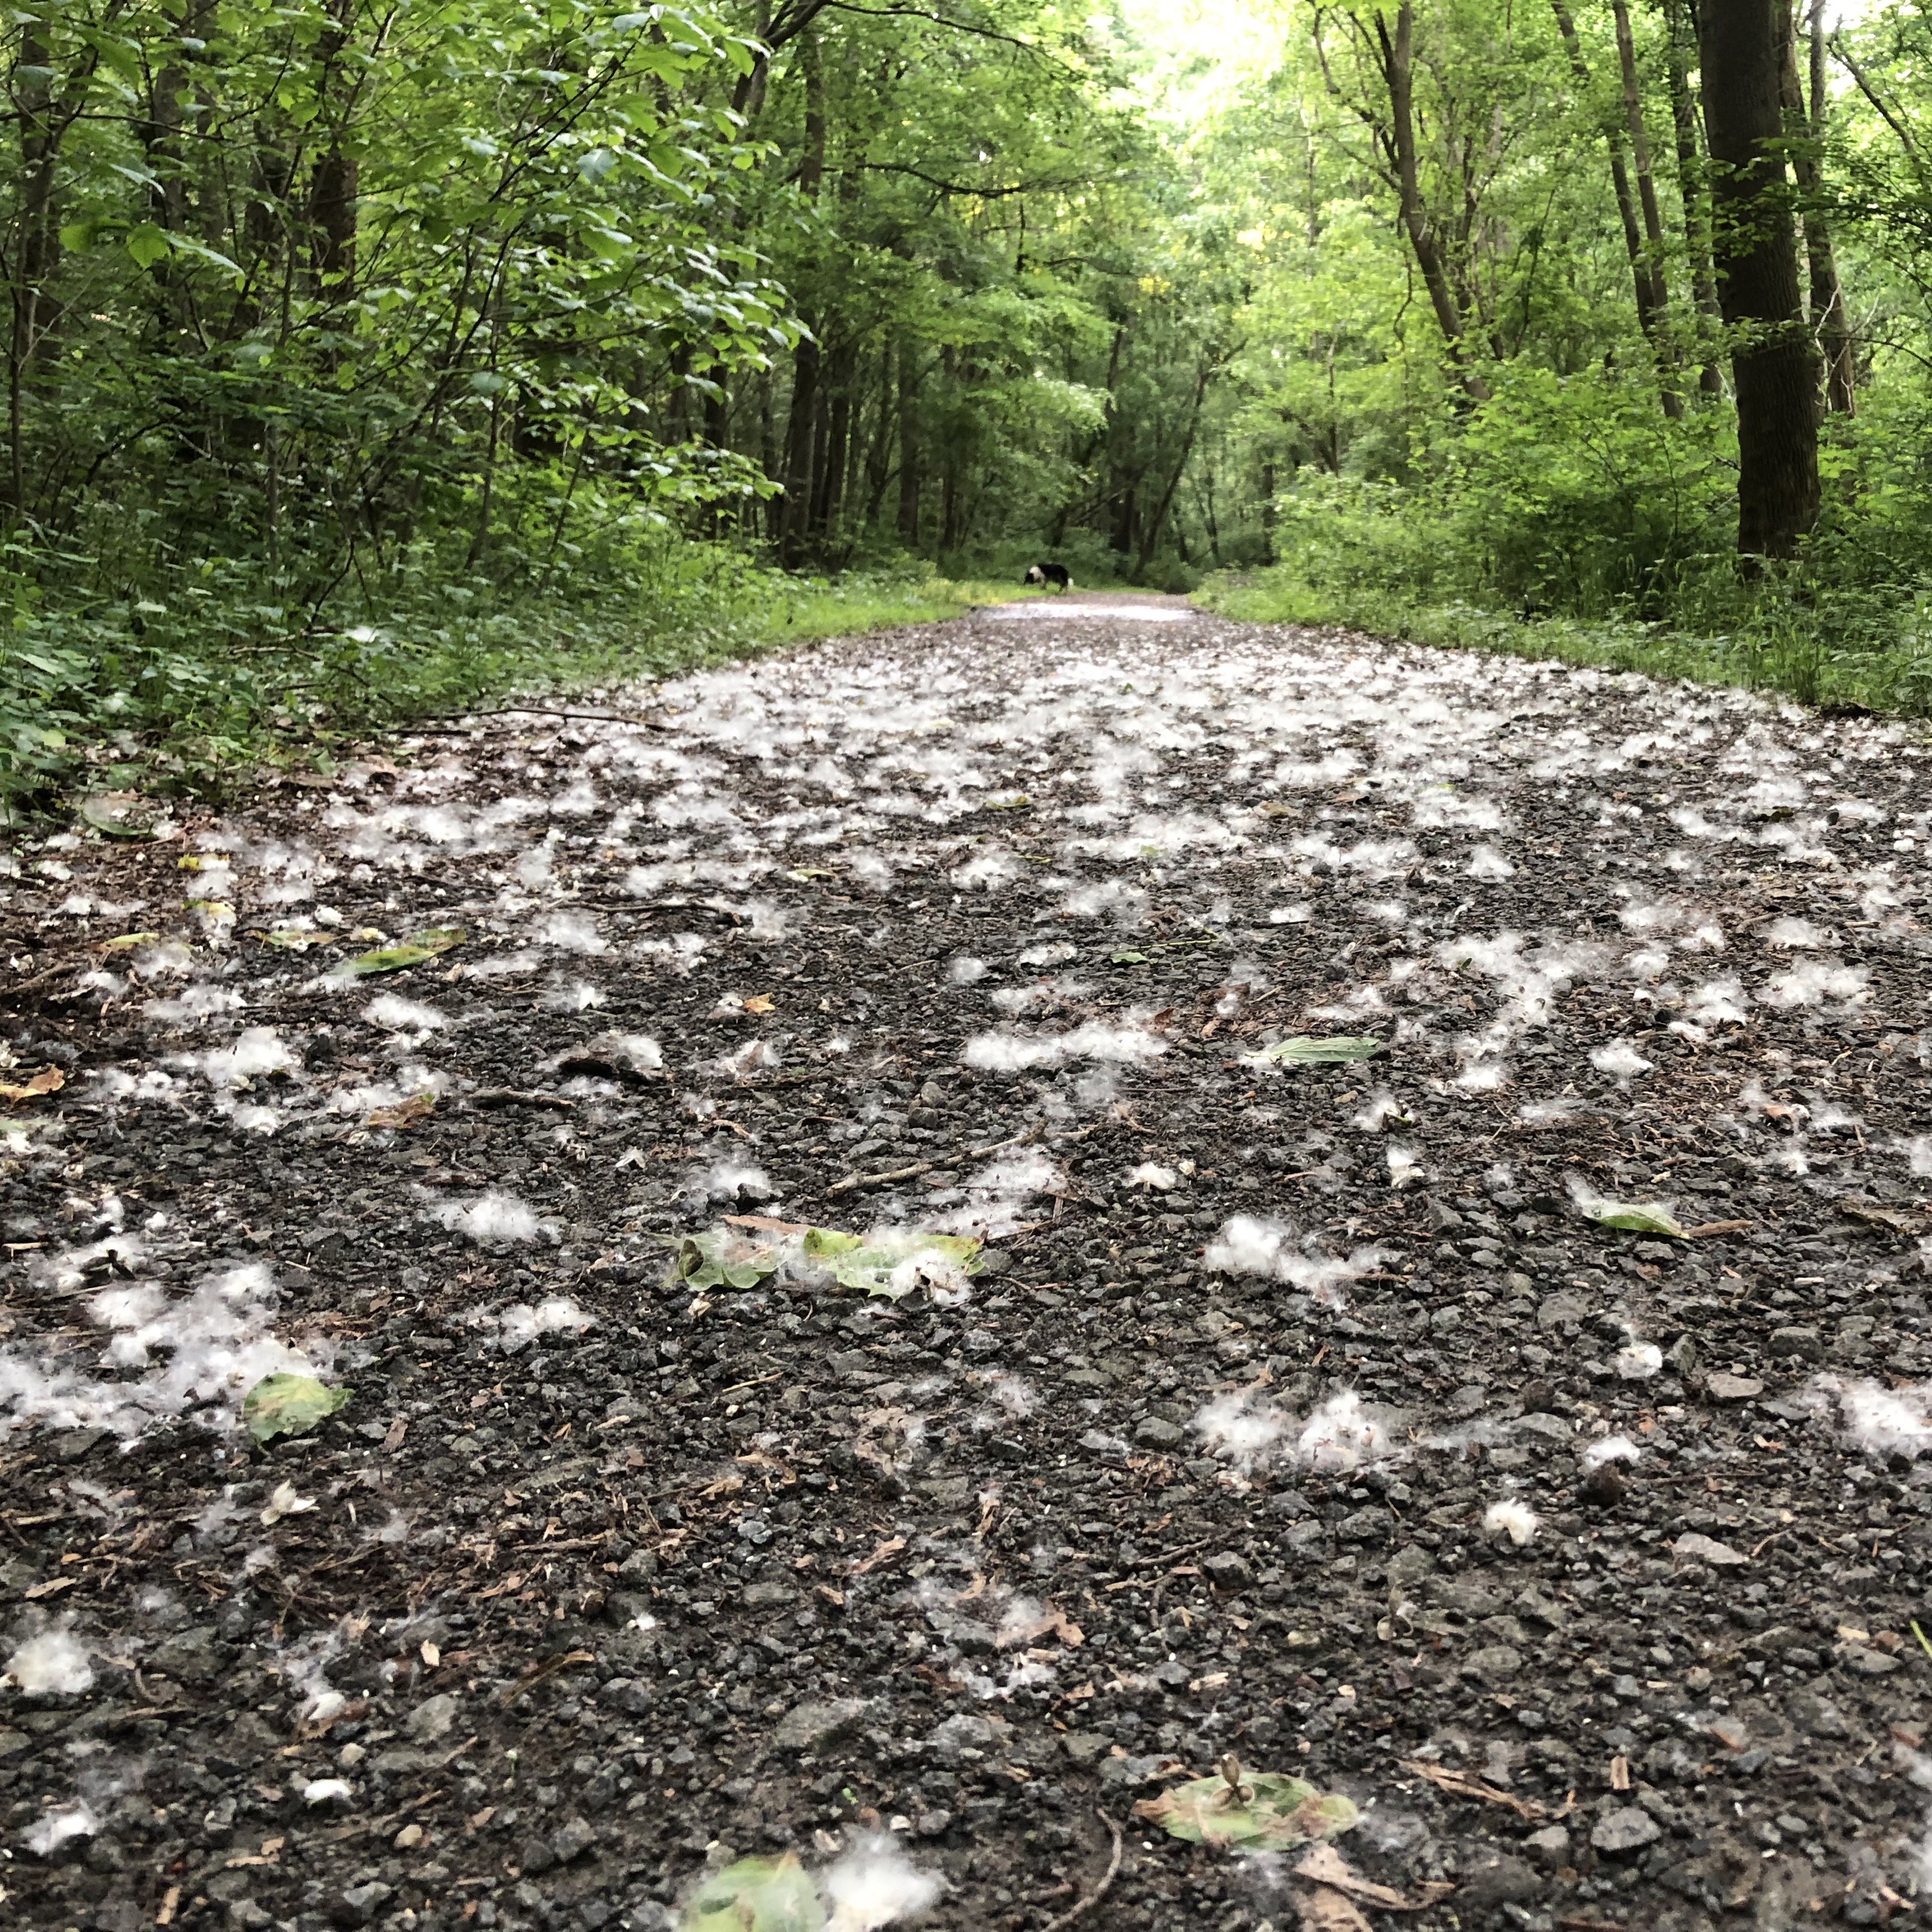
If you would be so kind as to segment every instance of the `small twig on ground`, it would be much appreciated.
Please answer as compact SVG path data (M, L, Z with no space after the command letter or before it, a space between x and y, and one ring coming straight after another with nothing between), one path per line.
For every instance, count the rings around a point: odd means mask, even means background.
M1060 1932L1060 1929L1072 1924L1098 1904L1107 1894L1118 1874L1122 1859L1123 1845L1121 1827L1106 1814L1096 1810L1094 1814L1107 1828L1112 1837L1112 1853L1107 1868L1092 1892L1046 1923L1040 1932Z
M896 1180L914 1178L939 1168L950 1160L982 1158L1018 1144L1033 1137L1034 1130L1030 1128L1008 1139L932 1160L925 1161L891 1171L870 1174L848 1174L831 1184L824 1192L828 1198L857 1187L880 1185Z

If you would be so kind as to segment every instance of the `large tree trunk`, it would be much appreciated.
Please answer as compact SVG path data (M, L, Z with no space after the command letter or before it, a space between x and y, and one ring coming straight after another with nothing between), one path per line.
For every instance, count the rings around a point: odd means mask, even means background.
M1645 257L1654 309L1649 334L1666 371L1660 397L1665 414L1675 420L1682 416L1682 404L1672 370L1676 361L1668 332L1668 285L1665 272L1666 242L1656 188L1636 62L1635 50L1626 0L1612 0L1625 124L1629 140L1646 237Z
M1378 11L1375 23L1390 109L1389 150L1396 176L1400 217L1417 261L1451 360L1457 364L1463 386L1473 400L1487 400L1490 392L1480 375L1465 363L1465 322L1421 194L1415 141L1412 75L1413 6L1402 0L1393 34Z
M1664 0L1670 44L1669 71L1678 184L1684 213L1694 304L1700 316L1709 320L1700 330L1706 340L1699 380L1700 392L1712 398L1721 394L1721 376L1707 340L1720 314L1712 260L1709 199L1696 102L1689 83L1694 42L1687 0Z
M1724 319L1734 333L1732 358L1739 433L1738 549L1748 555L1789 557L1815 524L1820 506L1816 359L1802 310L1794 228L1780 194L1784 172L1778 151L1783 133L1777 0L1702 0L1699 26L1706 116L1714 168L1714 256Z

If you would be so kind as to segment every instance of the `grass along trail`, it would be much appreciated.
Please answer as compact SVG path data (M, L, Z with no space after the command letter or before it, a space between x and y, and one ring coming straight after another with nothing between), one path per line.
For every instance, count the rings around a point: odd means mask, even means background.
M0 913L19 988L7 1040L0 1822L14 1922L38 1928L635 1928L734 1924L750 1858L811 1925L1492 1928L1880 1924L1921 1880L1932 1435L1925 748L1902 726L1818 720L1736 694L1204 618L1171 601L1073 595L570 705L477 719L138 843L74 832L21 846ZM1289 1774L1329 1796L1332 1843L1256 1856L1168 1834L1158 1800L1233 1757L1257 1805ZM243 1396L278 1373L333 1392L266 1443L242 1425Z

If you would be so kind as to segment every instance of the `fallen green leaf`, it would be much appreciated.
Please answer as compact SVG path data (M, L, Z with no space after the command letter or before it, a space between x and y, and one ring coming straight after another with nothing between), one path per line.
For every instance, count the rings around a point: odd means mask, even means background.
M812 1880L792 1854L776 1858L754 1857L740 1859L707 1877L688 1902L680 1922L680 1932L821 1932L826 1922L825 1910Z
M1586 1217L1598 1224L1624 1231L1688 1239L1687 1232L1670 1210L1659 1204L1628 1204L1607 1199L1581 1202L1579 1204Z
M695 1290L721 1287L738 1290L750 1289L776 1271L781 1257L778 1243L760 1240L733 1228L719 1228L683 1238L680 1242L674 1264L674 1276Z
M806 1232L801 1250L805 1261L830 1274L840 1286L894 1300L908 1292L910 1283L895 1286L892 1277L909 1262L916 1274L922 1261L929 1261L936 1273L956 1269L969 1275L976 1270L981 1243L976 1238L919 1233L868 1239L852 1234L814 1227Z
M158 942L160 935L157 932L136 932L116 936L100 943L100 950L107 952L124 951Z
M354 956L338 969L344 976L361 977L388 974L431 961L464 941L466 935L461 928L436 928L418 933L400 944Z
M88 827L107 837L143 841L152 838L160 813L153 804L136 794L124 793L88 794L79 802L77 814Z
M1312 1786L1287 1774L1238 1771L1238 1786L1225 1774L1191 1781L1136 1805L1135 1816L1160 1825L1170 1834L1192 1843L1244 1851L1287 1851L1347 1832L1359 1821L1357 1808L1346 1796L1322 1793Z
M306 1433L348 1403L352 1391L345 1387L331 1388L313 1377L292 1372L277 1372L264 1377L249 1390L242 1406L242 1421L257 1442L265 1444L279 1436L296 1436Z
M1114 952L1111 956L1111 963L1132 964L1148 963L1147 955L1136 950L1123 950Z
M1243 1064L1250 1065L1279 1064L1293 1066L1335 1064L1366 1060L1382 1051L1384 1042L1373 1038L1362 1036L1294 1036L1274 1042L1242 1057Z

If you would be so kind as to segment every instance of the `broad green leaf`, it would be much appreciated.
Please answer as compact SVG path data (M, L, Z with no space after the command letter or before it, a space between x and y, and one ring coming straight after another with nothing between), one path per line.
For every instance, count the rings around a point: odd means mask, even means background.
M706 1879L687 1903L680 1923L680 1932L821 1932L826 1922L826 1910L812 1880L792 1854L774 1858L753 1857L738 1860Z
M776 1272L782 1257L778 1243L758 1240L734 1228L718 1228L682 1238L674 1264L675 1276L694 1288L724 1288L741 1291L752 1288Z
M1686 1232L1669 1210L1660 1204L1624 1203L1604 1198L1580 1202L1579 1204L1586 1217L1600 1225L1624 1231L1687 1239Z
M358 955L344 963L338 970L345 976L359 977L386 974L428 962L463 942L466 935L461 928L440 928L420 932L400 944Z
M142 841L152 838L162 812L155 803L132 793L94 793L82 797L77 807L78 816L92 829L106 837Z
M303 1436L348 1403L352 1391L345 1387L331 1388L313 1377L292 1372L277 1372L264 1378L248 1390L242 1406L242 1422L257 1442L265 1444L278 1436Z
M1346 1796L1322 1793L1316 1787L1287 1774L1238 1771L1238 1786L1224 1774L1193 1780L1136 1805L1134 1815L1158 1824L1172 1835L1192 1843L1243 1851L1284 1852L1351 1830L1358 1821L1358 1809Z
M1384 1042L1373 1038L1362 1036L1294 1036L1272 1043L1241 1057L1243 1064L1256 1066L1270 1064L1298 1066L1346 1064L1368 1060L1382 1050Z
M170 250L168 234L153 224L141 224L130 232L124 244L128 252L140 266L148 268L165 258Z
M916 1274L921 1262L929 1262L935 1274L958 1270L970 1274L976 1271L981 1244L976 1238L920 1233L866 1239L847 1232L813 1228L803 1238L802 1250L804 1260L830 1274L840 1286L891 1300L900 1298L913 1284L908 1280L896 1286L893 1277L908 1262L914 1264L909 1273Z
M100 950L110 952L126 951L156 943L160 936L157 932L131 933L116 936L100 943Z
M1117 951L1110 956L1111 963L1133 964L1148 963L1148 956L1142 952L1133 950Z

